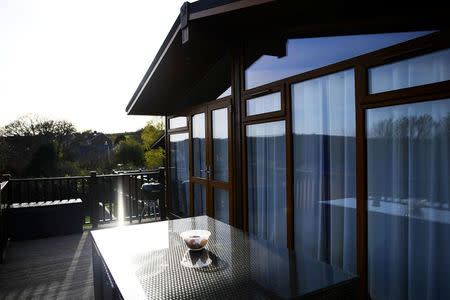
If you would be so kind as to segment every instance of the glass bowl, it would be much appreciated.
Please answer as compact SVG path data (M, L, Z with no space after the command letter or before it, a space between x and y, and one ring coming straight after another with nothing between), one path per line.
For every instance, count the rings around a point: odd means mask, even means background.
M207 243L209 237L211 233L209 231L205 230L189 230L191 231L187 231L180 233L180 235L183 239L186 245L190 250L197 251L204 249Z

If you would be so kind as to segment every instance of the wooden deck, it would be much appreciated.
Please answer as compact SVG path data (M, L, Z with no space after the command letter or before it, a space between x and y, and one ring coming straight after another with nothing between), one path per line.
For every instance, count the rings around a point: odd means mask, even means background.
M92 252L89 230L83 233L79 234L24 241L14 241L10 243L4 263L0 265L0 299L94 299L93 289Z
M85 230L82 234L78 234L23 241L11 241L7 250L5 260L0 266L0 299L94 299L92 260L92 247L89 230ZM115 226L115 223L101 225L102 228ZM142 221L149 222L150 218Z

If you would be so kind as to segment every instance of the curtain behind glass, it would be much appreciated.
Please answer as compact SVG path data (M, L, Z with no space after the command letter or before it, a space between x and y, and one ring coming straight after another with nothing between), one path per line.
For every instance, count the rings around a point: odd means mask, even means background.
M182 216L189 216L189 141L188 133L182 133L178 134L170 134L170 177L171 199L171 209L173 213Z
M248 227L250 233L284 247L286 246L286 156L285 129L285 121L279 121L246 126L247 144L247 165L248 203Z
M326 76L294 84L292 88L294 188L294 237L295 249L314 258L334 265L356 274L356 232L355 167L355 117L354 74L352 69Z
M192 117L192 128L193 140L192 138L193 152L192 154L193 158L193 176L195 177L206 178L207 173L206 172L206 153L205 130L205 113L200 113L202 114L197 114Z
M369 93L376 93L383 92L433 83L450 80L450 49L444 49L436 52L403 60L393 63L383 65L369 69L368 73Z
M372 299L450 299L450 208L449 181L450 99L394 106L367 110L366 117L367 142L368 220L368 261L369 291Z

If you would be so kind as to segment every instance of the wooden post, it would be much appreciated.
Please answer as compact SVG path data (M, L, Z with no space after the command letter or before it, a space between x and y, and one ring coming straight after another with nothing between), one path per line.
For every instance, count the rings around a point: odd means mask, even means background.
M159 195L159 202L160 216L160 220L166 220L167 215L166 208L165 189L165 171L164 167L160 167L159 170L158 178L158 182L161 184L162 188Z
M99 211L98 207L97 184L97 179L95 170L90 172L89 185L89 194L88 196L90 208L90 221L91 223L93 228L97 228L98 226Z

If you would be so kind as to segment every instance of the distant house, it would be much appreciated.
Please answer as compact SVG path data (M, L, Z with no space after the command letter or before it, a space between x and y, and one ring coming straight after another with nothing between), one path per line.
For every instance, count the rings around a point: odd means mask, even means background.
M96 133L93 137L88 140L87 144L94 147L100 151L106 151L112 147L113 143L110 137L103 133Z
M94 159L100 155L107 154L113 148L113 144L112 139L105 134L101 133L93 132L95 133L83 134L79 135L78 139L81 139L79 148L77 152L79 159L88 158Z

